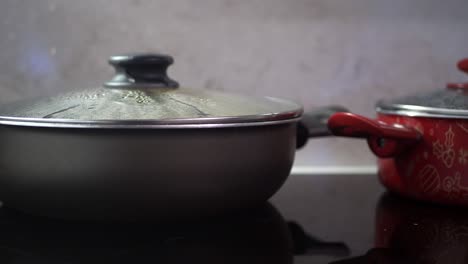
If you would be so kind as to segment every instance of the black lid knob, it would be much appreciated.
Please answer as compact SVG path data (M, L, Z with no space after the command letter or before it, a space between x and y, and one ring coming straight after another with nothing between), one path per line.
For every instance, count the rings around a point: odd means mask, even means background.
M105 84L106 87L115 88L147 87L159 88L157 87L166 88L176 88L180 85L175 81L169 78L167 74L167 69L174 61L171 56L160 54L137 54L133 55L125 55L113 56L109 59L109 63L115 68L116 74L113 79Z

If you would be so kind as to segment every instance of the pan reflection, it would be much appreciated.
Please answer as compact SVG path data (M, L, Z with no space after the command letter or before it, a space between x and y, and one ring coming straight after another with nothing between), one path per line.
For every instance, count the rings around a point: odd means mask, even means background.
M160 224L153 223L127 224L114 224L70 222L34 217L6 209L0 209L0 263L6 263L154 263L293 263L293 255L324 254L343 256L349 254L348 248L343 243L326 243L307 235L299 224L285 221L278 211L271 204L266 204L261 207L219 219L212 219L204 222Z

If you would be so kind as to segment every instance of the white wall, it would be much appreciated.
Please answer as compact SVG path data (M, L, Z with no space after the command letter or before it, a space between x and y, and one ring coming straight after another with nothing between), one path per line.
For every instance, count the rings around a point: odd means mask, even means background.
M250 94L281 96L304 103L306 109L327 104L342 104L359 113L372 115L374 102L382 97L401 95L409 92L440 88L448 81L468 80L453 67L457 60L468 55L468 1L464 0L271 0L236 1L232 0L152 0L116 0L112 1L96 0L67 1L63 0L2 0L0 6L0 102L12 101L20 98L99 85L111 77L112 69L105 64L108 55L138 51L157 51L172 54L177 61L171 69L171 75L185 86L233 91ZM298 152L297 165L372 165L375 159L369 153L364 142L345 139L314 139L307 148Z

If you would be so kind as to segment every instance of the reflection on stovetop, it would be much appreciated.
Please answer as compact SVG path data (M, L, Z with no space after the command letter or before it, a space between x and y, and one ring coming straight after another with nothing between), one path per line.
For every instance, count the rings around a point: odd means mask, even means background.
M377 205L375 224L375 247L369 250L365 255L334 262L334 264L373 263L411 263L440 264L444 263L457 264L468 263L468 212L465 208L450 207L414 201L391 194L385 193L381 197Z
M272 199L273 203L287 219L295 219L309 232L323 239L344 242L350 249L350 256L344 257L320 256L295 256L294 264L313 263L361 263L366 264L375 263L398 264L412 263L431 264L455 264L468 263L468 208L442 206L413 200L388 193L379 183L377 175L352 175L338 174L336 175L292 175L280 192Z
M281 190L265 206L227 216L196 221L186 221L166 223L97 223L69 222L26 215L6 208L0 208L0 264L21 263L204 263L286 263L303 264L326 263L387 263L391 264L412 263L436 264L447 263L453 264L468 263L468 212L465 208L447 207L410 200L386 193L377 181L377 175L291 175Z
M214 219L189 223L110 223L70 222L27 215L5 208L0 209L0 264L11 263L282 263L293 263L294 255L322 254L339 257L349 256L349 250L343 243L335 242L329 243L321 241L306 233L299 223L285 220L275 207L270 204L266 204L262 207Z

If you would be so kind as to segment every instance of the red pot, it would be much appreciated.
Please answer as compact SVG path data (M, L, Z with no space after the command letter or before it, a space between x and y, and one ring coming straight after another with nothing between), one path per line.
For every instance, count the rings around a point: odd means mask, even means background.
M334 115L328 120L328 125L333 134L340 136L366 138L371 149L378 157L379 175L381 182L389 189L402 195L428 201L446 204L468 205L468 83L453 83L447 85L447 89L442 89L434 92L406 97L388 101L380 101L377 105L378 119L371 119L354 114L341 112ZM464 59L458 63L458 68L468 74L468 59Z

